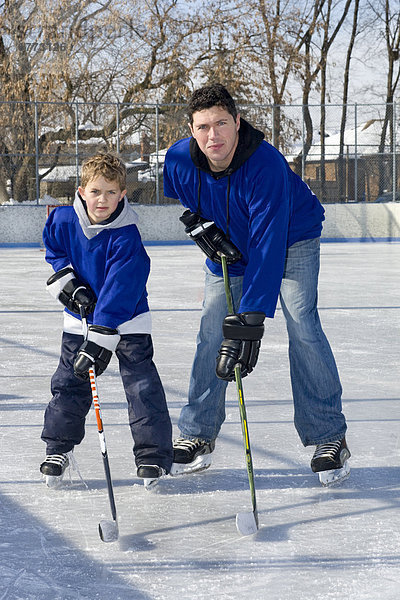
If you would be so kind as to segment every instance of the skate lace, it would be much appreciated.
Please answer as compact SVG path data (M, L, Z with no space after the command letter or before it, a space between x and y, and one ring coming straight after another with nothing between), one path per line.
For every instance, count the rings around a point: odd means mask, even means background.
M72 451L71 451L67 453L67 454L69 461L69 477L71 484L72 482L72 478L71 469L76 472L80 480L86 488L87 489L89 489L87 484L83 478L80 471L77 461Z
M342 441L338 439L338 441L321 444L317 445L314 455L314 459L325 457L333 460L340 448Z
M192 439L180 438L176 438L178 439L174 440L174 445L173 443L174 448L179 449L190 451L194 450L201 446L205 443L204 440L199 439L199 438Z
M53 454L51 455L47 455L45 461L45 462L57 465L61 467L63 467L66 462L67 462L68 458L67 454Z

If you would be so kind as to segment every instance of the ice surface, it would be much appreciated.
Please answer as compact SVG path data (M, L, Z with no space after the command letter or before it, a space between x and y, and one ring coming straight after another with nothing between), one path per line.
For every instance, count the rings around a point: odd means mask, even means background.
M126 405L115 359L99 379L98 387L117 508L120 536L117 542L105 545L98 536L98 522L111 517L94 413L89 412L85 441L74 451L83 479L74 470L61 490L48 490L40 478L39 467L45 449L40 437L44 409L49 399L49 382L58 360L62 318L60 309L44 289L50 270L39 248L0 249L0 460L0 600L319 600L398 600L400 592L400 426L399 377L400 245L396 243L323 243L320 285L320 316L335 353L344 389L344 408L348 421L348 443L352 453L350 478L339 487L323 489L308 465L314 448L303 448L292 425L293 412L288 370L286 333L280 309L266 327L259 364L243 382L253 457L260 529L254 536L241 537L235 528L236 513L252 510L235 386L229 388L226 420L216 446L211 468L200 474L164 479L153 492L145 491L135 475ZM202 301L202 256L195 246L148 246L153 266L148 290L153 311L155 359L166 390L175 431L177 418L185 397Z

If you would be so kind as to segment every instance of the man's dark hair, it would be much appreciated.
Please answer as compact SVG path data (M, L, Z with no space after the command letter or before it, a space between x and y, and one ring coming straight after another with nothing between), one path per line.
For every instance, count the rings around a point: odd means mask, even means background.
M237 111L235 103L232 97L223 85L218 83L216 83L200 88L194 91L188 103L188 112L190 123L193 124L193 114L196 112L208 109L217 106L221 107L227 110L236 121Z

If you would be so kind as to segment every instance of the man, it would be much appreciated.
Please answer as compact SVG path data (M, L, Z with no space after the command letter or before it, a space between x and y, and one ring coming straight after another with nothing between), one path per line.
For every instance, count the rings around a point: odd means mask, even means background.
M316 445L311 464L312 470L319 473L323 485L349 475L348 459L350 455L345 438L346 424L341 405L341 385L332 351L321 327L317 310L317 293L321 231L324 211L317 198L308 187L290 168L284 157L263 139L264 135L239 116L233 98L221 84L214 84L196 90L190 100L188 110L192 137L178 141L167 152L164 170L164 191L166 196L178 199L188 209L181 217L188 234L208 256L205 267L205 292L201 322L190 380L188 404L183 407L178 424L181 435L174 443L174 461L171 474L189 473L209 467L216 439L225 418L225 395L227 382L233 380L235 364L240 364L242 376L246 376L256 365L265 317L273 318L279 296L288 331L290 370L295 413L294 423L303 445ZM236 314L228 318L220 256L226 254Z

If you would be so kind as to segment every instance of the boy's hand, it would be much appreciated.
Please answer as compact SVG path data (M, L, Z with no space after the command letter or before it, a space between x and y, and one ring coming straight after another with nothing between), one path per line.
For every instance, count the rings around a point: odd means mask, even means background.
M96 298L92 290L89 285L82 282L76 277L74 270L70 267L65 267L51 276L47 282L47 289L51 295L69 309L72 313L80 314L80 306L83 306L85 310L85 316L94 311L96 303Z
M224 339L221 345L217 359L216 373L219 378L228 381L232 381L236 378L234 372L236 364L240 364L241 376L243 377L252 372L257 362L261 341L264 331L264 324L265 314L262 312L247 312L243 313L230 315L225 318L223 324L223 331Z
M94 366L96 375L101 375L107 367L112 357L112 353L116 348L120 340L120 336L117 330L102 326L90 325L88 328L88 333L87 338L78 351L74 364L74 374L81 379L85 380L89 380L89 368Z

